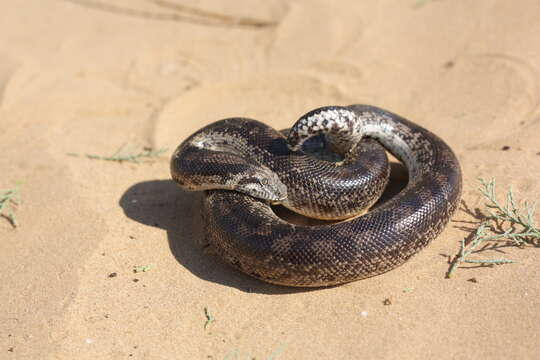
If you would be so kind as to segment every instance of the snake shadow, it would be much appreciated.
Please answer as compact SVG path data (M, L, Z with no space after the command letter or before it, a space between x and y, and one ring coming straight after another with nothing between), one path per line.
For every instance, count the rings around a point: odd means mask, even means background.
M201 215L202 193L182 191L172 180L154 180L136 183L126 190L119 200L119 204L127 217L142 224L165 230L167 234L168 244L172 254L180 265L198 277L204 280L236 288L244 292L249 292L274 295L304 292L317 290L319 288L295 288L269 284L250 277L224 263L218 256L212 253L212 249L205 242L204 238L205 230ZM385 192L375 207L379 206L403 189L407 182L407 171L400 163L392 163L390 181ZM278 215L287 218L287 214L275 211Z
M248 292L268 294L285 294L309 291L314 289L292 288L264 283L246 275L224 263L220 258L212 253L212 249L205 244L204 236L205 232L201 214L202 193L198 193L183 191L171 180L153 180L134 184L126 190L119 200L119 204L127 217L142 224L165 230L167 234L168 244L172 254L180 265L198 277L204 280L236 288L244 292Z

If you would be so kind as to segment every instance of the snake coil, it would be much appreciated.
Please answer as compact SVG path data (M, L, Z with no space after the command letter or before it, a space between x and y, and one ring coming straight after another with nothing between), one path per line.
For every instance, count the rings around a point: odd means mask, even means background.
M353 105L345 107L333 106L316 109L301 117L292 127L287 137L270 127L255 120L240 118L225 119L211 124L196 132L179 145L171 158L171 175L184 190L205 191L203 206L207 239L225 261L244 272L267 282L289 286L310 287L336 285L380 274L399 266L424 247L442 231L454 212L460 199L462 183L460 166L456 157L447 144L429 131L395 114L373 106ZM399 194L375 209L361 216L354 216L372 205L384 190L389 176L388 163L384 148L405 164L409 174L408 184ZM335 223L316 226L293 224L278 217L271 208L270 203L279 203L306 216L322 219L341 219ZM317 158L304 151L316 136L322 136L333 149L344 156L343 161L333 162Z

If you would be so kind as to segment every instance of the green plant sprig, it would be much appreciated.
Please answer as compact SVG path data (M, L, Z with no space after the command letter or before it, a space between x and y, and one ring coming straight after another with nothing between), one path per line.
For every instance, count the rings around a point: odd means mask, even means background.
M126 145L124 144L113 154L109 156L104 156L92 154L84 154L84 156L90 159L103 160L109 161L124 162L140 163L142 159L155 158L159 156L168 150L167 148L163 148L155 150L146 147L141 150L137 152L125 152ZM74 153L68 153L67 155L76 157L80 154Z
M135 273L147 272L154 266L150 264L148 265L134 266L133 271Z
M481 178L479 180L481 184L479 191L487 200L485 204L486 210L489 215L477 228L471 241L467 244L464 238L461 241L459 253L455 256L446 275L449 279L457 267L462 263L467 263L478 264L487 266L514 263L515 261L503 258L493 259L469 259L469 255L485 250L498 248L497 243L508 244L521 247L528 245L538 246L540 239L540 228L537 227L534 220L535 209L536 205L526 201L520 204L515 198L511 186L506 196L506 201L503 206L497 199L495 181L494 179L487 181Z
M206 320L205 324L204 325L204 329L206 329L208 325L209 325L215 321L215 319L209 312L207 308L208 307L204 307L204 313Z
M417 0L412 6L413 9L417 9L423 7L423 6L428 4L436 0Z
M18 187L14 189L0 190L0 216L5 218L11 224L14 229L18 226L14 211L21 201Z

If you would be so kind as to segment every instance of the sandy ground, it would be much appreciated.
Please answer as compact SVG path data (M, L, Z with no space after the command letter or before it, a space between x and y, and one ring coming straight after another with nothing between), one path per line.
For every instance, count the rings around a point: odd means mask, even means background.
M445 279L447 256L457 253L459 241L468 235L464 221L476 220L461 210L441 236L405 265L384 275L329 289L303 291L264 284L233 270L202 248L199 194L182 193L169 178L168 157L178 143L199 127L226 116L254 117L278 128L288 127L305 111L327 104L371 103L401 114L442 136L456 151L464 171L464 200L471 209L482 206L475 178L495 177L500 185L511 185L523 197L538 198L540 191L540 107L540 3L536 1L439 0L365 1L280 0L168 0L30 0L1 2L0 27L0 188L8 188L20 181L23 204L15 211L20 225L16 230L0 218L0 359L538 359L540 355L540 268L537 249L508 248L504 254L519 263L491 268L459 269L452 280ZM109 155L123 144L170 149L164 156L144 164L115 163L65 155L69 153ZM152 265L148 272L134 273L133 266ZM216 320L206 325L205 309Z

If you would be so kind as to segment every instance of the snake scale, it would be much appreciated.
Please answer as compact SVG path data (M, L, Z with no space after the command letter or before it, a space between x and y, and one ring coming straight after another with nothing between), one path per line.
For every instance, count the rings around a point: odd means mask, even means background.
M203 208L207 239L225 261L249 275L268 282L287 286L312 287L336 285L377 275L399 266L424 247L442 231L457 207L461 193L462 182L459 162L450 147L436 135L394 113L369 105L323 106L304 115L293 125L287 136L258 121L244 118L232 118L218 121L199 130L179 145L171 158L171 175L184 190L204 191ZM362 210L370 207L382 193L388 180L388 162L384 148L402 161L408 170L409 178L407 186L394 197L371 211L359 216ZM322 219L338 219L342 221L316 226L293 224L277 216L270 205L277 203L307 216ZM318 158L304 151L318 136L344 157L341 161L330 161Z

